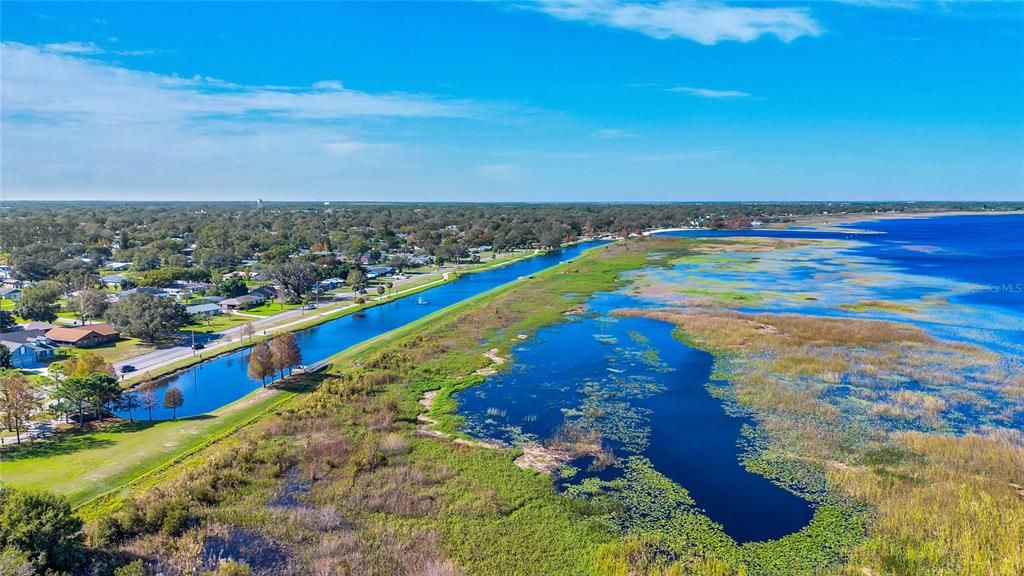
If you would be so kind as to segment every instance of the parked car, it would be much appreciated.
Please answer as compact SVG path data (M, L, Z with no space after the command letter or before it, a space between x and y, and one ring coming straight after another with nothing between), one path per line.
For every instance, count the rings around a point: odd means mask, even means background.
M122 365L120 369L121 374L122 373L128 373L132 372L136 370L136 367L132 365Z
M205 344L201 343L196 343L192 345L192 349L195 350L199 350L205 348Z
M305 310L312 310L316 309L316 305L312 303L308 304L307 304L302 308Z

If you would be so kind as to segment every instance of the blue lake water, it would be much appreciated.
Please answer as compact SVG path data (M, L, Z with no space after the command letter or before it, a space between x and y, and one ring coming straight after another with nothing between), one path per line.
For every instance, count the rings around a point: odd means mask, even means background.
M1024 313L1024 214L940 216L928 218L897 218L861 221L844 224L839 227L872 232L868 234L822 231L801 227L779 230L761 229L739 230L687 230L661 233L666 236L701 237L751 236L808 239L829 239L852 240L863 244L853 251L860 255L877 258L908 273L953 279L978 284L979 290L963 297L964 301L997 306Z
M515 347L512 369L457 395L460 414L466 418L465 431L475 436L498 439L513 444L541 442L551 437L565 422L578 422L599 429L619 457L634 455L647 457L657 471L686 488L699 506L737 542L760 541L795 532L807 524L813 512L809 503L760 476L747 472L740 463L740 428L745 419L727 415L722 404L707 392L712 362L711 356L672 339L669 325L644 319L614 319L606 314L617 307L662 306L666 303L635 298L624 292L596 295L589 304L593 314L538 331L534 338ZM1024 265L1024 214L996 216L958 216L870 221L845 225L872 234L808 229L727 231L691 230L665 233L670 236L703 237L751 236L848 240L856 242L829 266L811 257L804 266L787 265L785 274L769 270L750 280L752 292L796 293L827 277L840 287L845 266L881 269L882 287L847 286L845 295L854 299L889 298L911 300L948 293L955 304L936 319L898 318L926 327L941 337L959 338L1014 357L1024 341ZM785 309L773 308L773 302L744 310L836 315L866 315L838 309L833 302L788 300ZM609 479L617 474L615 468L579 474ZM680 278L697 273L683 267L667 272ZM960 415L966 426L979 421L971 414ZM730 277L758 274L739 267Z
M809 502L748 471L739 463L737 442L746 419L727 416L720 402L706 391L714 359L710 354L681 344L671 336L672 326L664 322L634 318L612 319L605 314L612 309L643 304L617 294L604 294L590 301L591 314L539 331L534 338L514 348L515 363L509 372L492 376L485 383L456 395L460 412L466 419L465 431L476 436L497 439L511 444L541 441L552 436L567 420L599 430L618 458L645 456L657 471L685 487L696 502L738 542L768 540L801 530L814 514ZM583 470L579 474L610 480L620 473L619 467L596 472Z
M296 333L296 339L301 350L304 364L309 364L329 357L353 345L400 327L443 308L507 283L578 256L587 249L603 244L603 242L590 242L570 246L562 249L530 258L497 269L465 275L452 282L421 292L422 302L418 297L403 298L367 309L359 313L343 317ZM261 382L248 377L248 349L238 351L198 365L162 382L155 389L161 402L161 407L153 410L153 417L160 419L172 418L172 411L161 408L163 395L170 386L178 387L184 394L184 405L176 411L179 418L207 413L241 398L261 386Z

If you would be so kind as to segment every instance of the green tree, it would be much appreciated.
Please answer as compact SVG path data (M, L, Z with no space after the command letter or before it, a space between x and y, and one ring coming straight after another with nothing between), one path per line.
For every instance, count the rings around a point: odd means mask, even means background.
M29 554L14 547L10 546L0 549L0 574L7 576L36 576L36 569L32 562Z
M119 410L127 410L129 414L129 420L134 423L133 410L141 407L140 397L135 393L123 393L117 405Z
M102 421L104 412L108 411L120 401L123 392L116 379L107 374L99 373L95 373L85 377L89 404L93 407L96 417Z
M0 332L5 332L9 331L15 327L16 323L13 314L9 311L3 310L5 311L0 311Z
M218 568L214 571L203 572L201 576L252 576L253 573L250 567L246 564L233 561L222 561L218 566Z
M64 497L38 491L17 490L6 486L0 486L0 548L13 548L27 554L36 565L45 569L70 571L77 567L82 558L81 533L82 522L73 514L70 506Z
M270 274L286 291L291 301L297 302L312 289L318 278L316 267L310 262L302 260L294 260L271 268Z
M21 298L18 302L16 310L18 315L29 320L51 322L56 319L59 308L56 302L62 293L59 283L48 281L46 282L39 282L28 286L23 289Z
M182 326L188 324L191 320L184 306L168 299L145 293L134 293L110 307L106 315L107 320L129 335L150 342L158 342L170 340Z
M244 280L238 276L229 276L216 286L216 290L218 295L228 298L236 297L248 293L249 289Z
M412 267L412 261L408 255L399 253L399 254L390 255L387 260L388 265L396 269L401 273L407 268Z
M0 370L5 369L9 369L13 368L13 361L12 352L5 345L0 345Z
M72 377L64 379L58 381L51 394L54 398L72 408L78 413L78 417L79 427L84 426L84 418L85 408L90 404L90 387L86 377Z
M143 560L139 559L118 568L113 571L113 576L146 576Z
M173 386L168 388L163 397L163 408L172 410L172 419L176 420L176 410L184 404L184 398L183 394L179 388Z
M349 272L346 279L346 283L354 290L357 290L363 287L367 280L365 273L361 270L359 268L353 267Z

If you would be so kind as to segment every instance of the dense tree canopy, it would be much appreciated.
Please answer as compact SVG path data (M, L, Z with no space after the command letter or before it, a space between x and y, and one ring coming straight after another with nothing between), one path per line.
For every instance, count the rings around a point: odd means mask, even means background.
M180 328L189 323L191 319L182 305L169 299L145 293L133 293L111 306L107 312L106 317L109 322L131 336L136 337L148 342L158 342L172 339Z
M17 313L28 320L50 322L56 319L59 308L57 301L61 294L61 286L55 281L44 281L35 283L23 289L21 298L18 302Z
M72 570L79 564L82 555L80 531L82 523L72 512L70 505L63 497L41 492L17 490L0 485L0 549L12 548L25 554L43 573L46 569L57 570Z

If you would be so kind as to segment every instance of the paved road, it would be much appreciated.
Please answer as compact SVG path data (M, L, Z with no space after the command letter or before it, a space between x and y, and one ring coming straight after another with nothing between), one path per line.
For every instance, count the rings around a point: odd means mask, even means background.
M122 360L114 363L115 370L120 374L122 366L129 365L134 366L136 371L125 376L157 369L186 359L193 356L194 352L191 347L191 334L184 335L180 345L161 349ZM326 311L315 311L296 309L283 312L272 316L259 318L254 317L251 322L257 334L281 331L308 320L314 316L325 316L355 305L351 304L347 306L333 307ZM220 332L209 334L195 334L196 342L203 344L202 355L208 357L241 339L241 324ZM446 280L450 274L457 270L458 266L447 266L429 274L439 277L428 285L439 284ZM388 298L392 299L401 296L411 290L419 290L422 286L411 289L394 291ZM394 284L398 286L416 280L420 276L415 276L400 280L393 280ZM325 308L331 304L325 304L320 308Z
M135 367L135 373L143 373L192 357L194 353L191 347L191 334L183 337L180 345L164 348L118 361L113 364L120 375L122 366L130 365ZM250 323L254 328L257 334L277 332L306 321L315 316L325 316L355 305L336 307L332 306L326 311L294 309L271 316L259 318L254 317ZM202 355L208 357L242 338L240 325L219 332L208 334L195 333L196 343L201 343L205 346L201 351ZM445 277L452 269L440 269L442 276L430 284L442 283ZM409 290L403 291L399 290L390 294L389 299L399 297ZM413 278L395 281L395 285L411 281ZM327 308L330 304L324 304L320 308ZM135 374L130 372L126 377Z
M191 334L186 334L182 339L180 345L160 349L147 353L122 360L114 363L115 369L120 373L121 367L125 365L131 365L135 367L137 372L143 372L164 366L193 356ZM241 339L241 324L220 332L212 333L195 333L195 340L197 344L201 343L205 346L201 351L204 357ZM270 326L293 318L297 321L303 321L315 315L326 313L307 310L296 309L287 311L271 316L258 318L254 317L250 323L258 334ZM330 313L338 309L332 307Z

